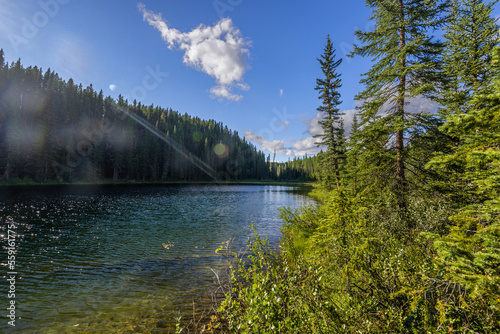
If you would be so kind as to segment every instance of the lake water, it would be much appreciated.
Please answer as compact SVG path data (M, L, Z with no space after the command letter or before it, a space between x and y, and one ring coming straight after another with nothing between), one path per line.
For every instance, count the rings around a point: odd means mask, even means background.
M250 225L254 222L259 234L268 236L272 244L279 242L281 221L278 217L278 208L285 206L297 207L313 202L300 188L277 186L212 185L156 186L123 185L119 186L82 186L24 187L0 191L0 232L2 245L0 281L0 332L24 333L169 332L175 328L176 318L181 316L184 322L190 320L194 303L196 310L210 304L212 292L217 286L214 272L224 271L225 259L214 252L223 242L233 238L234 249L242 249L252 232ZM8 267L9 225L14 228L15 268ZM15 298L9 298L10 285L8 272L15 272ZM7 308L15 301L15 327L10 326Z

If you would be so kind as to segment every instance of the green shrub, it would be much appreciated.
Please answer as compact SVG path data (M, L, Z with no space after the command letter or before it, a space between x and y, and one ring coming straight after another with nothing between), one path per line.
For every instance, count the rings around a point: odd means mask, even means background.
M472 276L465 277L470 281L458 280L455 262L458 255L440 246L439 241L453 235L448 229L451 204L437 198L408 198L408 211L402 216L396 209L396 204L389 199L380 198L375 201L352 196L343 188L330 193L321 206L303 207L294 211L288 208L281 209L280 215L284 222L281 252L270 250L268 241L255 234L249 242L250 256L235 256L231 273L231 287L219 309L220 315L230 332L255 333L388 333L392 332L409 333L493 333L500 329L498 318L499 302L494 277L481 286L489 289L487 295L470 288ZM482 240L482 245L496 248L495 229L473 234ZM495 262L476 253L469 266ZM491 273L499 268L489 268ZM495 254L491 251L483 254Z
M259 333L292 333L329 332L335 328L335 307L328 301L325 289L327 284L321 275L324 270L319 266L308 265L305 261L299 260L292 265L288 262L286 257L270 249L267 238L261 238L255 233L249 244L250 255L242 257L236 255L235 264L231 271L231 286L219 308L221 318L226 321L230 332Z

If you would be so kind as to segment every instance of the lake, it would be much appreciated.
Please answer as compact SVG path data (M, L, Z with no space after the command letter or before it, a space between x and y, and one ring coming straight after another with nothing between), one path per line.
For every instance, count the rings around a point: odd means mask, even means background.
M215 272L224 273L225 258L214 252L222 243L231 239L235 250L243 249L252 233L251 226L253 221L260 235L267 235L273 246L279 241L282 222L278 216L278 207L289 206L294 208L313 203L303 188L279 186L223 185L115 185L103 186L11 187L0 190L0 231L3 251L1 260L2 272L0 307L3 311L0 326L0 332L26 333L169 332L175 329L176 318L181 317L181 321L190 321L195 304L195 312L210 304L212 292L217 288ZM8 264L9 248L15 251L15 263ZM15 327L9 325L9 313L15 312ZM10 305L14 301L15 311ZM9 290L15 295L9 297Z

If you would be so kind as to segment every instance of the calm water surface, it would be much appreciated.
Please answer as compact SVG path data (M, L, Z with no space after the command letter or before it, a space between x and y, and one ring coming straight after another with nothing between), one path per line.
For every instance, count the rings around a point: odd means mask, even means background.
M43 333L169 332L175 327L176 317L190 318L194 302L198 309L210 302L211 292L216 288L214 271L223 271L224 259L213 251L223 242L233 238L235 248L242 249L252 232L250 226L253 221L260 234L268 236L272 244L279 242L281 221L278 217L278 208L285 206L297 207L313 202L300 188L277 186L133 186L97 186L26 188L0 192L0 233L2 242L0 296L0 332ZM14 224L16 233L16 327L8 326L7 309L9 305L7 274L7 224Z

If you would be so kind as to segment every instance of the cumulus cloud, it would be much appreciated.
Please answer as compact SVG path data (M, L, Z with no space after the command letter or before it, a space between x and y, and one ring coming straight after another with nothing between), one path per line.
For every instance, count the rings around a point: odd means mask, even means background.
M354 116L357 111L356 109L348 109L350 110L345 110L344 109L342 118L344 123L344 127L346 135L349 135L351 131L353 119L354 119ZM358 123L360 120L360 118L358 114L357 119L358 117Z
M318 138L310 137L306 137L308 138L299 139L301 140L297 141L291 146L293 150L295 156L304 156L305 154L310 155L314 155L320 152L320 151L322 147L318 147L316 143L317 139Z
M322 113L318 112L312 118L303 120L303 123L308 127L304 133L304 134L308 134L312 136L322 134L323 132L321 125L318 123L322 118ZM352 123L354 118L354 114L358 111L355 109L345 110L341 111L342 115L342 118L346 135L349 135L352 127ZM358 117L358 123L359 121L359 115Z
M303 134L308 134L312 136L317 135L323 133L322 127L321 126L318 122L322 119L322 113L318 112L310 119L306 119L302 122L307 126L307 130Z
M265 136L258 135L249 130L245 130L245 139L257 143L262 151L266 151L270 153L275 153L280 155L295 156L313 155L319 153L320 150L315 143L315 138L311 137L305 138L298 140L298 141L292 138L288 139L274 140L271 141L267 140ZM287 146L287 143L291 143L292 144Z
M225 99L231 101L235 101L235 102L239 101L244 97L241 95L235 94L231 92L231 90L228 86L222 85L217 85L219 86L215 86L210 89L211 97L214 98L218 99L221 101Z
M111 91L115 91L115 90L117 86L115 84L111 84L109 87L109 88Z
M261 146L261 150L270 152L271 153L276 152L276 154L280 154L291 155L291 150L287 149L285 144L286 140L277 140L269 141L263 136L255 134L249 130L245 130L245 139L255 142Z
M322 113L318 112L313 117L304 119L302 121L306 126L306 131L302 134L309 135L298 140L292 138L288 139L276 140L268 141L265 136L258 135L249 130L245 131L245 138L258 144L262 150L273 153L275 149L277 154L292 156L314 155L327 148L323 146L315 144L321 139L313 136L323 133L322 126L318 123L322 118ZM355 109L343 111L344 127L347 135L350 131L355 110ZM285 127L286 129L290 124L289 120L282 123L276 121L275 125L279 128Z
M265 136L257 135L251 131L247 130L245 134L246 139L250 140L260 145L262 150L273 153L275 149L277 154L292 156L314 155L327 148L316 144L320 139L313 136L323 133L322 126L318 123L322 118L322 113L317 112L313 117L301 120L306 126L306 130L302 133L309 136L297 140L292 138L288 139L276 140L271 141L267 140ZM415 97L407 99L406 111L410 113L434 113L438 107L437 103L423 97ZM346 136L350 133L354 116L357 111L357 109L341 110ZM286 121L282 123L277 121L275 124L278 128L290 126L290 122ZM380 109L380 113L386 113L390 107ZM362 104L358 101L355 106L359 106Z
M250 41L242 37L241 31L233 25L231 18L223 18L213 26L200 25L191 31L186 33L170 27L160 14L156 14L146 9L142 2L137 6L145 21L160 32L163 39L170 49L177 47L184 52L183 63L195 69L204 72L215 79L217 85L210 89L211 96L221 100L240 101L243 96L233 93L233 89L248 90L249 86L243 82L244 74L248 68L247 59L249 52Z

